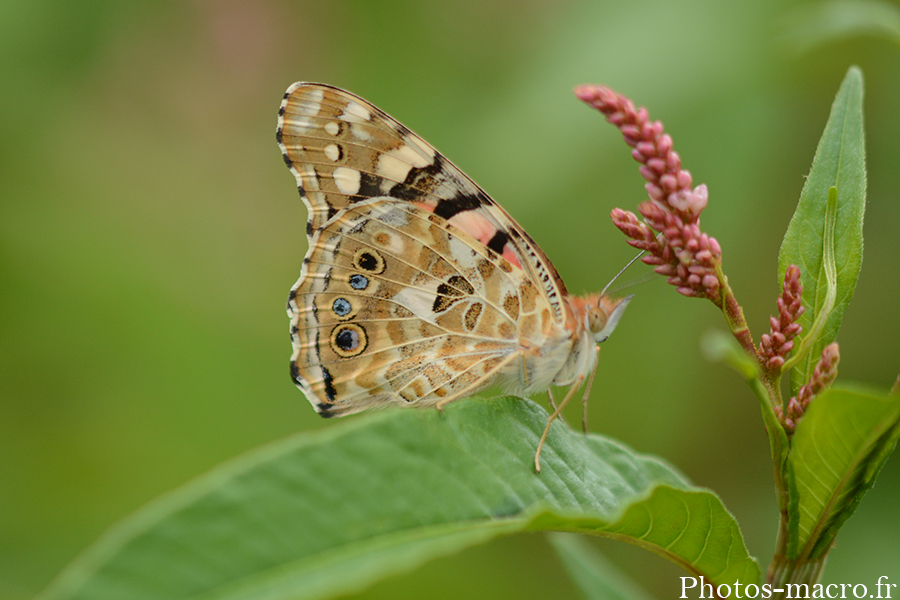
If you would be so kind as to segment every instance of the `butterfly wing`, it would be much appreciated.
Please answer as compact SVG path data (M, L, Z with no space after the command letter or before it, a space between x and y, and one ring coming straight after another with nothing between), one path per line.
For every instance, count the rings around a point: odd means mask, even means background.
M550 318L560 322L565 317L560 299L566 291L554 268L523 230L483 191L435 149L392 118L359 97L327 85L299 83L288 88L279 115L277 139L309 212L309 248L300 278L289 297L294 353L291 363L294 379L320 413L327 416L345 414L384 404L429 404L445 402L489 384L494 376L520 356L519 338L534 337Z

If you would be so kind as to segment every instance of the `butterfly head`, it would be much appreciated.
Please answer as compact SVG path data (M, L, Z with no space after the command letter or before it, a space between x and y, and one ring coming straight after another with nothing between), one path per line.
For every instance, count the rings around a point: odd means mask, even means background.
M618 323L627 305L634 295L630 295L622 298L615 298L602 295L589 296L585 308L585 324L597 344L607 339Z

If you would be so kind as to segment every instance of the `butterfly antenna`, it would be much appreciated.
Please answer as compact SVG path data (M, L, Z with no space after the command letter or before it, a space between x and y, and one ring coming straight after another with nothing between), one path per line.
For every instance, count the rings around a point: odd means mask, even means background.
M609 290L609 295L618 295L623 290L645 283L645 282L659 278L658 274L653 271L649 271L634 279L628 281Z
M608 289L626 270L644 254L643 250L627 263L606 285L599 294L604 295Z

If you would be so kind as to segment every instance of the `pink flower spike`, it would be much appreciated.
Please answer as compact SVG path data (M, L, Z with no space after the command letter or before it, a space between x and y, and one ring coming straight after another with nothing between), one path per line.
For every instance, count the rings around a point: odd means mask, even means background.
M808 383L802 387L798 394L802 407L805 409L813 398L831 386L837 375L837 368L840 360L838 343L832 343L823 349L822 355L813 372Z
M656 265L656 271L666 276L682 295L694 297L708 297L722 307L717 268L722 254L717 243L703 234L699 227L699 215L707 204L709 194L704 184L694 189L691 174L681 168L681 157L674 151L672 138L664 132L663 124L659 121L651 121L647 110L642 107L637 109L629 99L603 86L583 85L574 89L577 97L602 113L608 121L619 129L626 143L633 148L632 157L641 164L640 171L650 200L637 207L647 226L659 233L651 245L644 230L640 230L613 214L613 220L618 228L630 238L629 245L642 248L653 256L642 257L644 263Z
M839 348L837 343L832 343L823 349L822 355L813 372L809 381L800 388L796 397L791 398L788 404L788 413L795 423L799 421L812 401L832 384L836 379L839 360Z
M777 300L778 317L770 317L770 334L762 336L757 352L761 362L768 367L773 374L778 374L787 356L793 348L793 340L800 332L802 328L797 321L804 311L802 304L802 286L800 282L800 269L795 265L789 265L785 273L782 293ZM773 357L781 357L781 361L772 362ZM779 371L775 371L772 367L776 364Z

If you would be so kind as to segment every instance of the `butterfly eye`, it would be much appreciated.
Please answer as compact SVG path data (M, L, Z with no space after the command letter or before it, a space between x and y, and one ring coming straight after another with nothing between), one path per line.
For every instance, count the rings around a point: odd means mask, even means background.
M600 307L591 307L588 312L588 322L589 328L592 334L597 334L603 330L607 321L607 315Z
M588 324L596 342L600 343L606 340L615 328L631 298L632 300L633 294L624 298L612 298L605 296L600 296L598 306L593 306L589 309L588 318Z
M347 358L355 356L361 353L366 349L368 341L365 330L361 326L352 323L337 326L332 330L331 339L331 345L334 352L343 358Z
M375 274L379 274L383 272L385 268L385 263L383 258L377 251L365 248L361 248L354 253L353 262L354 266L361 270Z

